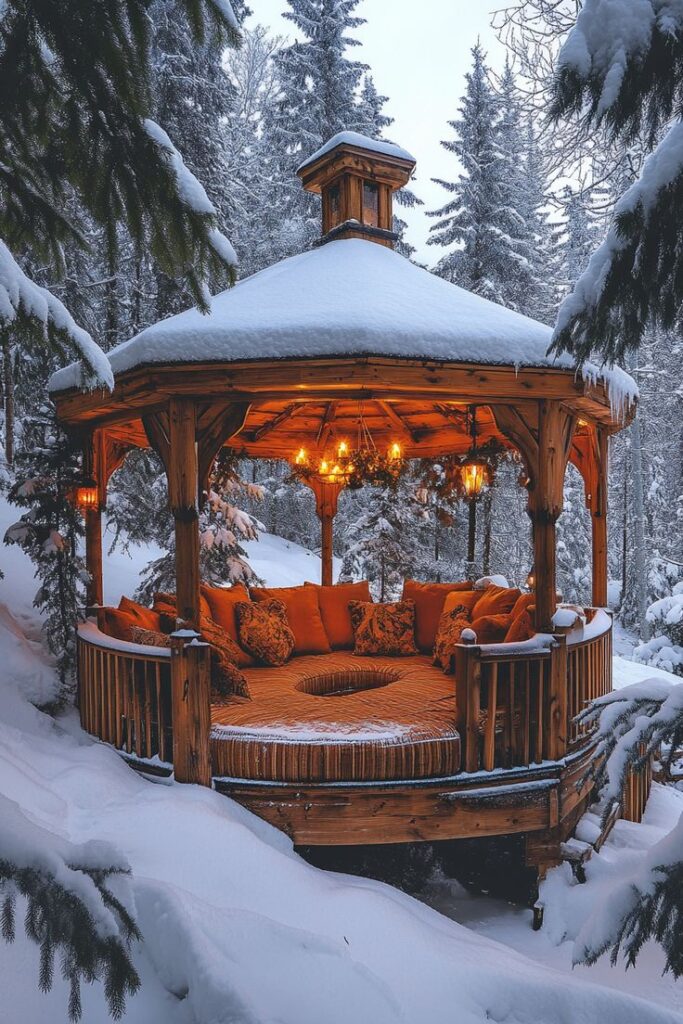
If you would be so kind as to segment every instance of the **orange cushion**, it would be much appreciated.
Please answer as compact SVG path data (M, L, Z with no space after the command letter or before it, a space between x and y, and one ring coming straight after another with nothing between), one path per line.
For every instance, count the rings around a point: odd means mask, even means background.
M104 610L104 631L110 636L117 639L127 641L131 641L133 627L141 625L132 615L119 609L107 607Z
M477 611L477 616L471 623L470 627L476 634L478 644L493 644L503 642L512 622L511 613L496 614L479 616Z
M521 595L520 589L495 586L490 586L482 592L479 600L477 601L474 614L478 617L510 613Z
M205 599L208 605L208 614L217 624L223 628L230 638L239 645L239 639L235 608L237 603L251 600L244 584L236 583L228 588L201 586L201 594ZM254 660L249 653L242 649L237 663L241 668L254 664Z
M318 588L312 586L306 587L302 585L288 588L251 588L250 593L253 600L259 603L264 601L277 600L284 604L288 623L294 635L295 640L294 655L331 653L331 646L322 620L318 597Z
M528 610L535 606L535 594L531 593L522 593L516 602L512 609L513 620L521 614L523 610Z
M534 626L529 608L522 608L522 610L515 617L513 612L512 620L504 639L508 643L521 642L530 639L534 634Z
M456 591L446 596L444 603L442 612L450 612L459 607L465 609L471 616L481 597L481 593L477 591L469 590L467 591Z
M351 600L368 602L372 601L368 580L352 583L344 583L328 586L307 583L303 586L315 588L317 593L321 617L330 645L332 649L351 649L354 645L354 637L349 606Z
M149 630L157 631L161 631L161 622L160 615L151 609L141 605L124 596L120 599L119 610L131 615L137 625Z
M415 633L417 645L420 651L431 653L434 645L440 618L447 595L455 591L471 591L471 583L467 582L453 583L436 583L422 582L406 579L403 588L402 600L413 600L415 604Z
M176 594L172 592L159 592L154 595L153 610L168 614L169 612L169 606L171 606L175 616L176 598ZM200 616L211 617L211 610L205 596L200 593Z

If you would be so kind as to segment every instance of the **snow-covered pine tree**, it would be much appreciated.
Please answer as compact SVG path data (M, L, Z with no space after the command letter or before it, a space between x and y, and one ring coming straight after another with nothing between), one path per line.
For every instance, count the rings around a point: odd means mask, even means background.
M302 38L279 51L274 58L281 91L276 103L266 111L264 122L265 151L270 152L269 171L272 183L270 201L280 213L280 231L272 240L272 262L307 248L319 234L320 219L318 198L302 190L295 173L298 165L332 136L341 130L361 130L357 94L366 65L349 57L348 49L360 45L351 33L365 21L354 13L361 0L287 0L288 4L284 17L294 24Z
M575 961L592 963L609 950L614 964L622 954L628 965L633 965L648 940L654 940L662 946L665 956L665 968L677 978L683 975L683 864L680 857L683 846L683 814L674 829L650 850L643 866L635 877L621 882L609 895L610 915L605 917L604 901L582 930L580 947L575 951ZM651 757L664 758L664 770L668 771L683 742L683 684L671 685L664 680L652 679L617 690L595 701L579 718L579 723L591 726L597 724L599 743L593 763L593 773L600 791L605 821L615 801L620 803L629 772L641 770Z
M62 976L69 986L68 1019L75 1022L82 1018L81 982L102 981L109 1014L116 1020L124 1015L126 997L139 990L140 980L130 957L130 943L141 938L134 919L131 893L127 878L130 868L117 850L108 843L91 841L86 844L74 844L57 837L28 818L14 801L0 795L0 813L3 825L0 835L0 931L5 942L14 942L17 902L26 903L24 925L27 937L40 948L38 987L45 993L53 987L55 957L59 956Z
M524 299L532 270L527 226L523 214L525 198L522 182L520 123L512 73L508 68L503 101L494 90L482 45L478 44L472 49L473 65L466 77L466 90L461 102L459 118L448 123L456 133L456 140L444 140L441 145L459 159L463 170L456 181L435 180L453 196L440 210L428 212L437 219L430 229L429 244L442 246L448 250L437 263L436 273L486 298L516 308Z
M341 580L368 579L374 598L380 601L396 600L400 596L403 580L414 574L420 551L417 529L418 516L424 516L424 509L416 499L414 483L403 477L397 488L373 487L350 497L349 514L354 497L363 510L356 517L350 516L344 540L345 549L340 576Z
M81 514L73 506L73 492L81 475L80 464L81 454L57 427L48 408L44 407L29 423L24 424L24 442L17 457L15 481L9 489L9 500L24 511L19 520L7 530L3 541L8 544L17 544L25 550L34 565L39 587L33 604L42 614L45 639L55 658L61 684L60 700L65 701L73 695L73 673L75 665L75 624L82 615L85 601L86 568L77 550L77 542L84 532Z
M654 151L643 165L640 178L628 187L615 206L609 232L559 313L554 342L557 351L572 351L579 359L588 356L594 344L608 361L621 358L627 349L637 348L650 321L666 328L680 327L683 304L683 255L679 241L683 230L683 159L680 152L683 129L680 101L683 78L683 10L646 1L635 10L630 0L586 0L560 53L554 87L553 117L574 114L586 128L602 124L612 138L627 146L639 137Z

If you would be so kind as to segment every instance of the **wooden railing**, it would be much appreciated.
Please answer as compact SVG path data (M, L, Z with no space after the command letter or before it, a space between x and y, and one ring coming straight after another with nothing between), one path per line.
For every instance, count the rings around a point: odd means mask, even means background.
M155 759L170 764L173 759L173 727L171 701L171 651L118 642L100 633L94 625L88 623L79 630L78 652L79 703L82 726L91 734L140 759L150 760Z
M538 635L523 643L479 646L475 643L459 645L453 660L456 683L456 702L463 754L463 769L468 772L523 766L561 758L584 745L590 738L585 728L579 729L573 719L587 702L612 690L611 619L603 610L587 609L586 626L567 633Z
M588 610L586 627L563 635L539 635L521 644L459 645L454 659L456 704L462 751L462 769L466 772L528 766L561 758L586 744L591 737L573 721L586 702L612 690L611 619L604 611ZM80 712L84 729L136 758L173 764L177 780L211 783L209 746L210 725L208 647L179 635L172 648L150 648L110 639L89 622L79 629L78 652Z

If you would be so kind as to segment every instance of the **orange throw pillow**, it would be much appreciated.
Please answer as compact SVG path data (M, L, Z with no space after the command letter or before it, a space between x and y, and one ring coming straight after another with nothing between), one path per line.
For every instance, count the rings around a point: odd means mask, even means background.
M330 645L333 650L354 648L354 637L349 604L351 600L371 602L371 598L368 580L352 583L341 583L329 586L323 586L305 582L306 587L315 588L317 593L321 617Z
M419 650L425 653L431 653L433 649L441 615L446 597L453 592L466 591L471 591L471 583L467 582L451 583L438 583L422 582L406 579L403 587L402 600L413 600L415 604L415 630L416 642Z
M477 607L476 611L477 617L471 622L470 627L476 634L478 644L493 644L503 642L511 624L512 620L511 613L495 614L480 616Z
M504 639L505 643L513 643L525 641L531 638L535 632L533 621L529 607L522 609L517 616L513 616L512 621Z
M331 652L330 642L323 623L318 598L318 588L310 586L306 587L302 585L288 588L251 588L250 593L253 600L258 603L274 600L282 602L285 606L287 621L295 637L294 655L311 654L322 654Z
M481 596L480 592L470 590L454 592L446 596L444 603L443 612L450 612L456 608L463 608L471 615Z
M158 592L154 597L153 606L153 610L161 612L163 614L168 614L168 606L172 606L173 614L175 617L176 599L176 594L168 592ZM207 601L204 595L200 593L200 616L211 617L211 610Z
M359 655L407 656L417 654L414 631L415 615L415 603L411 600L384 604L375 604L371 602L352 601L349 605L355 640L354 654Z
M520 615L522 611L530 609L535 606L535 594L531 593L522 593L514 605L511 612L513 620Z
M136 624L141 626L146 629L154 631L161 631L161 622L160 615L156 612L139 604L124 596L120 599L119 610L129 614L134 619Z
M106 607L104 610L104 631L107 635L120 640L131 641L132 631L133 627L140 625L133 616L128 613L116 608Z
M476 604L475 611L476 617L486 616L510 613L521 595L521 591L516 588L499 587L494 585L489 587L484 590Z
M208 607L207 615L226 631L233 641L241 647L239 643L238 627L235 608L238 602L248 602L250 598L246 587L240 583L236 583L228 588L201 586L201 595L206 600ZM241 667L246 667L254 664L254 660L247 651L241 650L237 664Z
M271 599L258 602L237 602L236 613L240 643L244 647L262 664L273 666L283 665L291 655L294 648L294 635L287 622L287 614L283 602Z

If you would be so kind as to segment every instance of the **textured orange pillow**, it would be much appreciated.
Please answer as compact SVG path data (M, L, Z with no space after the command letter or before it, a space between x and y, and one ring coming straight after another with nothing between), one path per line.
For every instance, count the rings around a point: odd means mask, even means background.
M294 635L287 622L287 614L283 602L273 599L257 602L237 602L236 613L240 645L246 648L260 663L272 666L282 666L291 655L294 648Z
M132 627L140 625L131 614L115 608L107 607L103 609L104 613L104 631L107 635L120 640L131 641Z
M470 627L470 618L471 610L463 605L458 605L454 596L449 595L450 607L444 609L441 615L435 639L433 654L434 664L441 666L444 672L448 672L450 668L451 658L455 651L455 646L460 643L462 630Z
M473 613L478 617L510 613L521 595L521 591L516 588L499 587L494 585L487 588L482 592Z
M139 604L124 596L120 599L119 610L123 611L132 616L136 623L148 630L157 631L161 631L161 622L159 614L153 610Z
M321 617L330 645L333 650L354 648L354 637L349 604L352 600L370 602L371 598L368 580L352 583L344 583L328 586L307 583L303 585L316 589Z
M352 601L349 606L354 633L354 654L360 655L407 656L417 654L414 631L415 613L413 600L382 604L375 604L371 602Z
M295 638L294 655L331 653L330 642L323 623L318 598L318 588L301 586L288 587L289 588L251 588L250 593L253 600L258 603L273 600L281 601L285 605L287 620Z
M413 600L415 604L415 633L417 646L422 652L431 653L433 648L440 618L446 598L452 592L471 591L471 583L467 582L451 583L438 583L422 582L406 579L403 587L402 600Z
M228 635L241 648L239 641L238 628L235 609L238 602L247 602L251 599L246 588L242 583L237 583L228 588L212 587L202 584L201 589L201 595L206 600L208 607L208 614ZM247 651L241 650L237 664L241 667L246 667L254 664L254 660Z
M491 644L503 642L505 638L512 621L511 613L495 614L480 616L477 607L476 612L477 617L471 622L470 627L476 634L478 644Z
M165 648L170 647L170 639L168 635L162 632L147 629L138 625L134 625L131 629L131 641L140 645Z
M512 620L504 639L504 642L508 643L521 642L529 639L535 634L534 625L529 607L522 609L516 616L512 612Z

